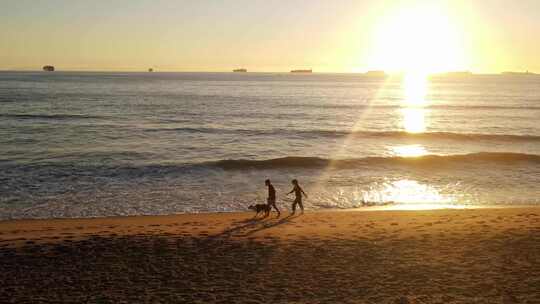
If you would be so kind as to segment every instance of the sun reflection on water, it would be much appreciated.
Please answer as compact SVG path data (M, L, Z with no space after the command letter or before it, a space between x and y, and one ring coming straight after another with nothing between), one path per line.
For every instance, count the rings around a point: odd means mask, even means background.
M419 183L418 181L406 179L396 180L397 181L386 182L372 189L367 193L364 194L364 201L376 201L384 203L391 202L401 205L407 204L416 206L423 205L431 206L429 205L444 206L453 202L453 199L442 194L433 186Z
M406 74L403 80L404 92L404 101L406 105L410 107L415 106L422 106L426 104L427 84L427 75L419 73Z
M426 148L421 145L417 144L412 144L414 145L409 145L395 146L391 148L394 153L396 156L407 157L417 157L425 155L429 154L428 153L426 149Z
M407 74L403 80L403 88L404 94L403 107L401 110L403 129L407 132L412 133L420 133L426 131L426 109L424 109L427 103L426 97L427 91L427 76L422 74L416 74Z
M401 108L402 118L403 127L406 132L413 133L421 133L426 131L425 109L419 108Z

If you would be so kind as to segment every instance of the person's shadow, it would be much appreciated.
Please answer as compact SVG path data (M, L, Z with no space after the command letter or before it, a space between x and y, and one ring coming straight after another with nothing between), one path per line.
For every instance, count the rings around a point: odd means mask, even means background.
M271 221L268 217L262 218L252 218L240 221L234 223L232 227L228 228L220 233L215 235L211 236L212 238L229 237L233 235L240 236L248 236L259 231L272 228L281 225L285 224L289 222L294 218L300 216L298 215L289 214L289 215L276 221ZM235 224L241 224L239 225L234 225Z
M272 228L281 225L285 224L289 222L293 219L293 218L301 216L300 215L296 215L290 214L289 215L283 218L282 218L275 222L266 222L260 227L247 231L244 235L244 236L248 236L259 231Z

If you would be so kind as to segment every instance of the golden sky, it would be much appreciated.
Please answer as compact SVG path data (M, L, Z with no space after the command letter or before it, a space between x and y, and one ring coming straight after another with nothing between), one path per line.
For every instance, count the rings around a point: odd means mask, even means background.
M494 73L507 70L540 72L540 0L505 1L501 0L448 1L426 0L393 1L259 0L237 0L223 1L201 0L188 1L144 0L89 1L81 0L1 0L0 5L0 69L39 69L46 64L51 64L62 70L145 70L150 67L164 71L226 71L242 66L252 71L288 71L294 68L312 68L318 72L362 72L367 70L382 69L393 72L414 70L427 73L457 70L468 70L480 73Z

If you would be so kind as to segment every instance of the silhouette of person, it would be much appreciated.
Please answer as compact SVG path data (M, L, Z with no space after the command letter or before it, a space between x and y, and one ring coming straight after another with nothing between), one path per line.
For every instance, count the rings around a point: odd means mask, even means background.
M269 209L270 211L272 207L276 210L278 218L280 215L280 210L277 208L276 203L276 192L274 187L271 183L270 179L266 179L265 182L265 184L268 188L268 194L267 203L269 207Z
M304 213L304 210L302 202L302 195L304 195L307 199L307 195L299 185L297 179L292 179L293 189L288 193L286 194L290 194L294 192L295 196L294 203L293 201L292 208L292 214L295 214L296 206L298 204L300 208L302 213Z

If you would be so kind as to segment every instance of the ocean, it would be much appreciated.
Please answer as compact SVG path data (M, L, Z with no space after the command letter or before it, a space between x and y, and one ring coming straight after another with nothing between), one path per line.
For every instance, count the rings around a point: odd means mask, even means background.
M279 208L290 208L291 179L298 179L308 196L304 203L308 210L354 208L383 205L402 208L534 205L540 202L540 75L476 75L422 79L406 78L380 78L354 74L200 73L0 72L0 219L116 216L208 212L244 211L249 204L265 202L266 190L264 180L270 178L276 187Z

